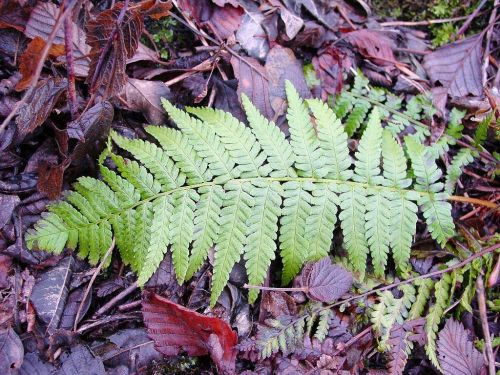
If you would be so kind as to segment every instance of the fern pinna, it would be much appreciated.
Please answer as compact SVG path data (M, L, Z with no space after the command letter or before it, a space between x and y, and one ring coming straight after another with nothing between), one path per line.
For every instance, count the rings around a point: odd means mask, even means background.
M55 203L27 236L27 246L59 253L65 248L79 248L79 254L94 264L104 256L114 237L123 260L137 272L139 284L144 285L158 267L169 247L179 283L191 277L206 259L210 248L215 247L211 303L214 305L228 280L231 269L243 255L250 284L262 284L278 247L283 264L282 280L285 285L298 273L305 261L319 259L329 253L338 213L346 250L353 268L363 275L370 254L375 274L383 275L391 251L398 268L406 268L416 227L418 203L433 238L443 245L454 232L450 209L440 172L430 151L412 136L405 139L415 181L407 174L407 158L397 139L381 126L379 110L373 109L352 163L344 127L326 103L313 99L303 101L291 84L287 82L289 141L275 124L265 119L244 95L242 100L249 122L248 127L228 113L207 108L189 108L187 113L164 100L162 104L179 129L151 125L145 129L157 142L127 139L113 132L112 139L116 145L134 157L129 160L109 150L100 159L101 180L81 177L62 202ZM103 161L110 157L117 168L108 168ZM249 299L255 300L258 292L252 292Z

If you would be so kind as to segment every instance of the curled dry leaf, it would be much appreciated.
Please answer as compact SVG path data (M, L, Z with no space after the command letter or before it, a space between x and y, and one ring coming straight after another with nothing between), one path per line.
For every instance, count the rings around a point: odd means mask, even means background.
M57 17L59 13L59 7L50 2L38 2L37 6L34 8L26 25L25 35L29 38L33 39L39 37L43 40L47 40L56 22ZM86 42L86 37L85 32L73 22L72 29L73 57L74 57L74 71L76 76L85 77L88 75L89 67L89 59L87 56L90 51L90 47ZM64 36L64 29L60 28L56 34L53 44L64 46L65 37ZM65 56L62 56L58 59L65 60Z
M353 281L352 274L340 266L332 264L332 263L329 257L325 257L310 266L305 268L302 274L302 283L305 288L306 286L306 292L312 299L323 302L329 302L338 299L350 289Z
M343 78L342 74L343 68L350 64L345 55L338 49L334 47L329 47L319 51L317 56L312 59L312 63L316 74L320 81L321 97L322 101L326 101L329 95L337 95L341 92L343 85Z
M192 356L210 355L214 361L220 373L227 374L232 374L235 370L237 335L226 322L218 318L205 316L168 300L156 294L149 292L145 292L142 307L144 322L147 328L149 336L154 340L156 349L167 356L174 356L181 352L185 352Z
M29 97L26 103L19 109L19 113L16 119L16 123L20 134L23 137L29 133L33 132L36 128L43 124L52 111L58 100L67 87L67 80L59 78L50 78L44 81L40 81Z
M479 375L484 364L484 359L482 353L475 349L473 344L468 338L467 332L462 324L452 319L449 319L439 334L438 343L439 362L445 375Z
M445 101L448 94L453 97L462 97L470 94L477 96L481 95L483 91L481 67L482 63L482 51L481 47L482 39L482 35L476 35L444 46L429 54L424 57L424 66L431 80L435 85L438 81L444 88L437 93L443 95Z
M125 71L126 61L133 57L138 47L140 35L142 34L143 26L142 15L136 10L130 9L126 9L121 24L117 25L124 3L121 2L116 4L113 8L102 12L93 20L87 24L88 34L87 42L91 47L90 55L91 59L89 74L87 81L91 85L90 89L92 93L98 93L106 99L119 93L127 82L127 76ZM107 50L108 40L113 37L112 41Z
M16 374L22 364L24 355L24 350L23 345L20 339L16 333L12 328L8 328L0 331L0 373L5 375Z

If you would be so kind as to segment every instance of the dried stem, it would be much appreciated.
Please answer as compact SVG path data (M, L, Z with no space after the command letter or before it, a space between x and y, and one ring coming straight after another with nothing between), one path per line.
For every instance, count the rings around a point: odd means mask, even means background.
M72 13L72 10L77 1L74 0L69 2L65 9L60 9L56 21L52 30L41 53L35 70L31 78L28 91L26 91L21 100L19 100L9 114L4 120L0 126L0 136L7 126L17 113L20 108L25 104L35 88L43 68L44 64L54 40L65 19Z
M379 24L384 27L395 26L429 26L434 24L438 24L466 20L470 15L462 16L449 18L429 20L417 21L393 21L383 22ZM482 15L488 12L484 11L477 14L476 16Z
M480 318L485 344L485 351L486 357L488 364L488 371L489 375L495 375L495 358L493 352L492 345L487 316L486 297L485 293L485 289L482 275L479 275L476 282Z
M137 282L134 282L128 287L113 298L96 312L94 316L97 317L101 316L106 312L113 307L121 300L133 292L138 288L138 286Z
M478 15L481 9L486 3L489 0L482 0L478 6L476 8L473 13L470 14L467 18L467 19L458 31L455 37L456 38L460 37L468 28L472 22L474 18Z

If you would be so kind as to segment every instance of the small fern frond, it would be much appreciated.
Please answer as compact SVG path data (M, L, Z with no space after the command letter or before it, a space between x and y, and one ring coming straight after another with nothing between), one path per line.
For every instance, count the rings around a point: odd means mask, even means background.
M474 161L474 152L468 148L462 148L453 158L450 165L448 166L447 173L445 179L445 190L448 194L452 194L454 191L459 178L462 173L463 168L470 164Z
M409 312L408 319L413 320L421 317L422 316L428 301L430 297L431 291L433 289L434 283L431 279L423 279L421 280L417 280L414 285L418 287L418 292L416 296L416 299L411 308Z
M436 340L437 334L444 310L447 306L450 293L451 283L452 278L450 274L445 274L439 281L435 283L435 289L434 293L435 297L435 304L430 308L426 319L425 330L427 337L427 343L425 349L428 357L436 368L440 369L440 367L437 356L436 347Z

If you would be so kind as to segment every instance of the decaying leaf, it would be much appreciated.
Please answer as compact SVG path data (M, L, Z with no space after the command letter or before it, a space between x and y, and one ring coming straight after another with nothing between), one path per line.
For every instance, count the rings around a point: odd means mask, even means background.
M73 272L73 267L74 261L72 256L68 256L62 260L55 266L43 273L33 288L30 300L35 308L38 318L50 328L58 328L60 321L68 295L68 288Z
M347 33L344 38L354 46L358 48L359 52L365 57L371 60L377 65L384 66L392 65L397 62L394 56L391 39L381 32L376 30L366 29L362 29Z
M56 22L57 17L59 13L59 7L50 2L39 2L31 13L30 18L26 26L25 35L29 38L33 39L39 36L43 41L47 40ZM73 57L74 57L74 69L75 75L82 77L87 76L89 68L89 59L87 56L90 51L90 47L86 42L86 36L84 31L77 25L73 22L72 29ZM53 44L64 46L64 29L60 28L56 34ZM63 62L65 59L65 55L60 57Z
M147 120L149 124L162 124L165 120L166 116L160 100L162 98L171 99L170 90L162 81L151 81L128 78L127 83L124 90L125 96L129 109L135 111L142 112Z
M312 62L316 75L319 79L320 83L320 93L322 101L326 101L329 95L337 95L341 92L343 85L343 80L342 71L349 63L345 55L338 49L334 47L329 47L319 51L317 56L312 59Z
M192 356L210 355L214 361L220 373L230 374L234 373L235 367L237 335L226 322L218 318L205 316L150 292L145 292L142 307L144 322L147 328L149 336L154 340L156 349L167 356L174 356L181 352L185 352Z
M30 14L30 8L27 6L21 6L17 0L2 0L0 3L0 28L12 28L17 30L21 32L24 31L25 26Z
M306 267L302 275L302 284L307 288L306 292L312 299L323 302L330 302L339 298L347 292L351 288L353 280L350 272L346 271L343 267L333 264L332 263L329 257L324 257L310 267Z
M482 33L444 46L425 56L423 65L433 83L439 82L443 88L440 93L444 95L444 101L447 95L454 97L461 97L470 95L480 96L483 92L481 67L482 63Z
M22 364L24 355L24 350L23 345L20 339L16 333L12 328L8 328L0 331L0 373L5 375L16 374Z
M0 194L0 208L1 206L0 215L0 228L4 227L6 223L10 221L12 214L14 210L20 201L19 197L16 195L8 195Z
M91 353L89 349L82 345L75 346L77 347L72 348L70 353L63 355L61 359L62 365L57 374L60 375L72 375L76 374L83 375L105 375L106 373L102 360Z
M52 164L46 161L41 161L38 166L38 177L37 187L38 191L45 193L49 199L53 200L59 197L62 189L64 170L65 172L66 166L63 164Z
M22 91L29 87L39 61L42 51L45 47L45 42L42 38L37 36L29 43L26 49L20 57L20 61L19 70L23 78L17 83L16 88L17 91ZM52 44L49 50L49 56L54 57L61 56L64 52L64 45Z
M19 113L16 119L16 123L21 136L24 136L33 131L38 127L43 124L52 111L53 107L55 106L61 95L67 89L67 80L60 78L50 78L44 81L40 81L29 97L26 103L19 109Z
M98 93L105 99L120 93L127 81L127 77L125 69L127 59L132 58L138 46L140 35L142 34L143 26L142 16L137 10L129 9L126 10L120 25L116 24L125 3L119 2L112 9L106 10L97 15L95 19L90 21L87 25L88 32L87 37L87 42L91 47L90 55L91 59L89 74L87 81L90 85L90 89L91 93ZM108 40L112 37L112 41L108 49Z
M439 362L445 375L479 375L484 364L484 359L482 353L475 349L473 343L468 338L467 332L462 324L452 319L448 319L444 327L439 334L438 343Z

